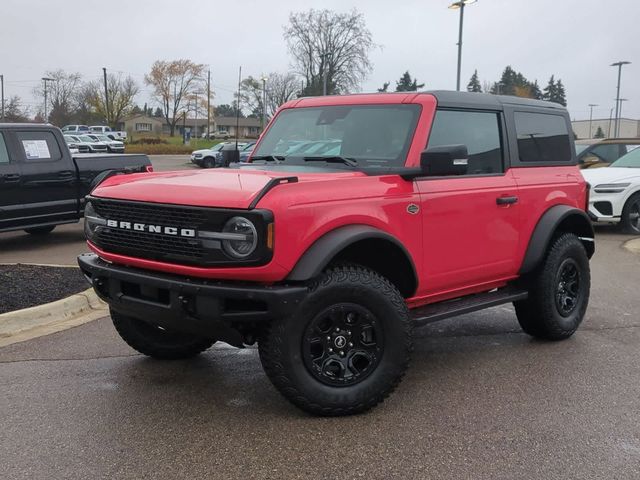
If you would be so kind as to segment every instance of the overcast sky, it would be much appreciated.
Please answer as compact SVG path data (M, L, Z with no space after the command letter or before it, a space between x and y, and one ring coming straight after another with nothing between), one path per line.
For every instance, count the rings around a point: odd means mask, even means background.
M0 32L0 73L5 77L5 96L20 95L26 103L36 104L30 92L47 70L61 69L81 73L85 79L101 78L102 67L132 75L142 85L138 103L142 104L149 99L150 90L142 82L154 60L185 58L211 66L216 103L230 103L237 78L238 66L242 65L244 76L291 69L290 60L282 33L290 12L318 8L343 11L355 8L362 12L375 42L382 47L371 54L374 69L361 91L374 91L386 81L394 83L407 68L428 89L455 89L458 22L458 12L447 8L451 0L326 0L322 1L294 0L184 0L110 0L106 1L46 0L3 0L2 28ZM640 26L640 2L632 0L480 0L465 10L462 82L464 87L475 68L482 82L496 81L507 63L544 87L552 73L564 81L571 118L588 119L588 103L600 104L594 110L594 117L607 117L615 103L617 71L608 65L621 59L634 63L623 68L621 97L629 99L624 105L623 117L640 118L640 44L637 33Z

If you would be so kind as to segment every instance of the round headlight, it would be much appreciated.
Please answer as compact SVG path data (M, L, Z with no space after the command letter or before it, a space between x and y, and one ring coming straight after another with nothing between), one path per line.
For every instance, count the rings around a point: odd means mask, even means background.
M255 226L251 221L243 217L232 217L225 225L222 231L225 237L222 241L222 245L225 252L233 258L241 259L249 256L256 250L258 238Z

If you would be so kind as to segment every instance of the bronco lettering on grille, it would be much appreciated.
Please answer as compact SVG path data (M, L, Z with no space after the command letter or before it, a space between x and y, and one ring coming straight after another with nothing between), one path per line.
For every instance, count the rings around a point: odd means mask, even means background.
M107 226L109 227L142 232L155 233L176 236L187 237L196 238L196 229L191 229L158 225L112 220L107 220Z

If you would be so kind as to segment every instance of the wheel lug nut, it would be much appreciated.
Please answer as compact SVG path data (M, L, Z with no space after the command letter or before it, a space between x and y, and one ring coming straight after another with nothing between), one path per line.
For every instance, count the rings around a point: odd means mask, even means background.
M351 331L347 331L347 335L351 335Z
M330 338L332 337L328 336L325 338L329 341L332 339Z
M331 353L333 352L333 349L332 348L328 348L328 352Z
M335 329L336 332L339 332L340 330L339 326L338 328L337 326Z
M343 351L339 351L339 355L342 356L344 356L344 352Z
M348 345L349 347L353 347L353 343L351 342L349 342Z

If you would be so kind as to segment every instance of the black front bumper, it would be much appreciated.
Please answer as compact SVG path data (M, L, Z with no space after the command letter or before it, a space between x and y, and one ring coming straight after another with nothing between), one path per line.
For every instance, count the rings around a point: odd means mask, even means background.
M267 286L197 279L137 269L106 262L94 254L83 254L78 257L78 264L100 298L117 312L167 329L220 339L238 347L244 342L240 331L252 331L262 322L292 314L307 293L307 286L281 285Z

